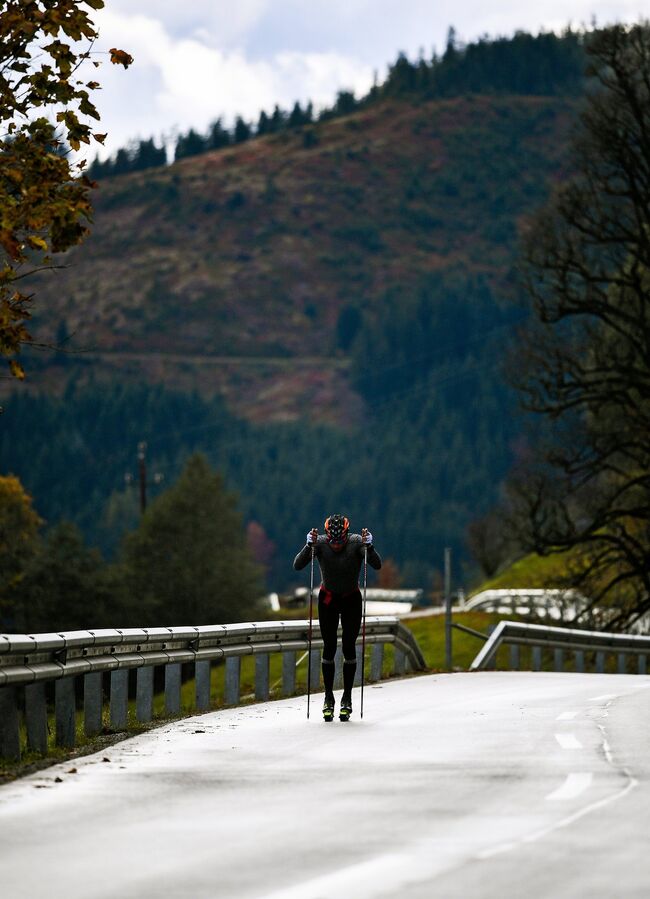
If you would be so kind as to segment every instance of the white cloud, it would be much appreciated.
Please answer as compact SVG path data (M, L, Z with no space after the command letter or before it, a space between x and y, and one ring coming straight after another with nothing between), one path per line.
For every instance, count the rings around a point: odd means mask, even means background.
M199 37L206 43L222 47L241 46L246 34L261 20L272 4L272 0L238 0L226 3L221 0L188 0L184 2L177 0L116 0L108 0L106 13L126 17L132 16L135 10L140 16L159 21L168 32L179 37Z
M428 57L434 46L442 51L448 26L454 24L460 38L469 41L483 34L512 34L517 28L533 31L589 23L595 13L600 23L639 19L644 11L639 0L540 0L536 5L522 5L520 0L505 0L497 7L486 5L484 0L464 0L442 11L429 0L238 0L234 3L215 0L108 0L108 8L97 15L102 48L120 46L135 55L136 63L127 71L106 65L99 72L104 91L96 97L102 117L101 130L108 130L107 150L112 153L130 139L168 133L175 127L204 129L220 114L230 123L236 114L255 120L261 108L270 111L276 102L286 109L297 99L303 102L311 99L317 106L331 103L338 89L350 88L361 94L371 85L373 68L382 76L400 49L414 57L422 47Z
M104 92L96 97L102 116L102 124L109 132L105 151L112 153L132 138L169 133L173 127L204 129L220 115L229 123L238 114L255 121L261 109L271 111L276 102L286 109L297 99L304 103L311 98L317 106L331 102L339 88L352 89L359 93L367 91L373 79L370 66L336 52L304 53L293 51L279 53L267 59L250 59L242 49L221 49L210 46L196 37L178 38L171 35L161 22L143 15L124 15L108 10L100 23L101 46L105 48L115 46L128 50L135 58L135 64L126 71L108 65L99 70Z

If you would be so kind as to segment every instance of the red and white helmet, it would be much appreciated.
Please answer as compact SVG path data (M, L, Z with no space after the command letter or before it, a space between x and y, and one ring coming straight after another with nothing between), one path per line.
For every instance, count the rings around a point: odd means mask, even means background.
M349 522L347 518L340 514L332 514L326 520L324 526L328 541L332 544L339 545L345 543L347 540L349 528Z

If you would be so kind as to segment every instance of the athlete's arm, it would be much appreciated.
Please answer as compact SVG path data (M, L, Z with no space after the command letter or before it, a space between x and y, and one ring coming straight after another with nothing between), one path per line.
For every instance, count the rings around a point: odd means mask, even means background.
M314 550L314 555L317 555L317 550L318 532L314 527L307 535L307 543L303 548L296 556L294 560L293 566L295 570L301 570L307 565L311 558L312 546Z
M368 556L367 554L368 563L373 569L379 570L382 565L382 561L380 556L377 552L373 544L368 547Z
M363 554L364 551L367 550L367 558L368 562L374 569L378 570L381 568L382 562L381 558L375 549L373 543L368 541L368 540L372 541L372 535L366 528L362 529L361 542L359 551Z

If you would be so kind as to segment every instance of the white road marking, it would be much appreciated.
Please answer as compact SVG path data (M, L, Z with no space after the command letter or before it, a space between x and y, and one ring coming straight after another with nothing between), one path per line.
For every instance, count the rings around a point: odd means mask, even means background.
M555 790L546 796L546 800L557 801L572 799L576 797L590 787L593 778L593 774L586 772L575 772L567 775L563 784Z
M570 750L581 749L582 745L578 739L576 738L574 734L568 734L560 733L554 735L561 748Z
M556 721L566 721L573 720L577 716L578 712L576 711L566 711L557 716Z
M566 827L570 825L591 813L621 799L639 784L638 780L632 776L628 769L620 769L628 779L627 785L616 793L590 804L555 824L528 835L517 841L511 841L483 851L477 855L478 859L483 860L512 850L529 843L534 843L555 831Z
M596 702L607 701L616 698L617 694L603 694L589 699L587 701L592 702Z
M265 894L263 899L321 899L341 895L346 891L351 891L354 895L371 896L376 893L377 884L381 884L382 891L400 887L410 876L417 877L417 872L413 874L414 858L407 854L388 854L384 856L375 857L355 865L348 866L297 884Z

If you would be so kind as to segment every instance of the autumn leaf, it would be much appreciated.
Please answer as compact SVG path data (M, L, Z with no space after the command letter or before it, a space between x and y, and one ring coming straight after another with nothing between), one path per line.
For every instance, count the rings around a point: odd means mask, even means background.
M21 264L25 263L29 252L37 272L52 264L51 254L65 252L85 238L92 215L90 191L96 185L67 154L68 147L76 151L92 137L102 144L107 134L94 134L80 117L100 118L87 92L101 87L83 68L102 64L90 56L97 33L88 10L102 10L105 0L11 0L0 4L0 38L2 65L0 81L0 223L0 355L4 356L13 376L22 380L26 374L15 358L23 344L32 340L27 326L32 298L12 289ZM113 48L110 52L111 62L127 67L134 59L125 51ZM55 108L58 125L40 112ZM87 42L85 47L78 46L81 39Z
M21 364L14 359L9 360L9 367L12 374L15 377L19 380L24 380L25 376L25 372Z
M126 52L115 48L110 48L110 61L114 64L121 64L126 68L133 63L134 60L132 56Z
M20 246L14 234L10 231L5 229L0 231L0 244L5 250L12 260L19 260L21 256Z
M36 236L28 236L26 240L29 246L33 249L39 249L45 251L48 249L47 242L43 238Z

